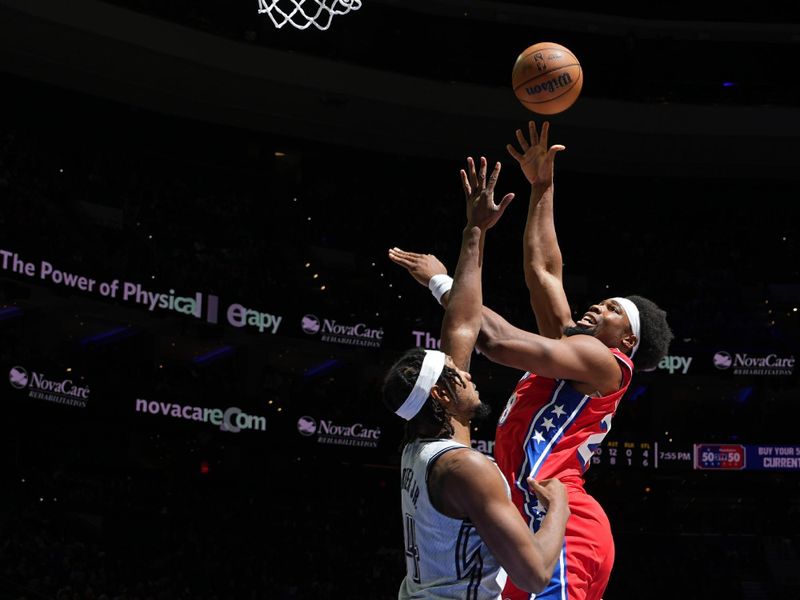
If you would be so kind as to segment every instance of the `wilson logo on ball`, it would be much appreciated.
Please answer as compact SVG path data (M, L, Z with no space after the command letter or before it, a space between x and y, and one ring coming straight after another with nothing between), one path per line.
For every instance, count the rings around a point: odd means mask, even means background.
M543 92L553 93L556 89L570 85L573 81L571 77L567 72L558 77L535 85L526 87L525 90L529 96L534 96Z

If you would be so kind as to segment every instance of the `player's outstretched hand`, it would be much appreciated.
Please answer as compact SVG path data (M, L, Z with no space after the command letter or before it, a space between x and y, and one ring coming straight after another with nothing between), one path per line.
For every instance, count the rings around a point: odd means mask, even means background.
M404 251L399 248L395 247L388 250L389 259L407 270L412 277L423 286L427 288L430 280L434 275L441 274L447 274L447 270L443 263L431 254L422 254Z
M545 508L545 510L549 510L551 506L567 507L568 503L568 498L566 489L560 480L555 478L538 481L531 477L528 477L527 481L531 491L535 493L537 498Z
M501 163L497 162L494 169L487 179L487 162L485 157L480 157L480 165L477 171L472 157L467 157L467 169L462 169L460 173L466 201L467 222L469 226L475 226L485 232L496 224L511 201L514 197L513 193L507 193L497 205L494 201L494 191L501 168Z
M529 183L552 183L555 156L558 151L566 150L564 145L554 145L548 148L549 122L545 121L541 128L541 134L537 133L536 122L529 121L529 141L525 137L521 129L516 130L516 137L522 152L516 150L510 143L506 147L509 153L519 164Z

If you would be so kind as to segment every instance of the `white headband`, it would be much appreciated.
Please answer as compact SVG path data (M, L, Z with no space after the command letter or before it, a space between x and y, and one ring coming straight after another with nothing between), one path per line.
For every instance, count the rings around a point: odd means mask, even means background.
M394 412L407 421L412 419L419 411L429 396L432 388L438 380L444 368L446 356L443 352L431 350L425 350L426 354L421 367L420 372L413 388L409 395L402 405Z
M638 349L641 339L640 330L641 332L639 310L633 302L623 297L614 297L613 300L617 302L621 306L628 317L631 327L633 333L637 339L635 344L631 353L631 359Z

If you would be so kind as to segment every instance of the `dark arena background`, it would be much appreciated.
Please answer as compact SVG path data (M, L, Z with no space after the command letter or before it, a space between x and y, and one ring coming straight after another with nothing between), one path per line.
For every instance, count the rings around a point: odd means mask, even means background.
M258 8L271 2L190 0L0 0L0 409L2 413L0 492L0 599L98 600L394 598L405 571L399 497L400 422L381 405L380 386L385 369L410 346L436 347L442 310L425 290L386 258L389 246L436 254L453 270L465 218L458 171L469 154L505 161L499 189L518 196L487 241L484 301L519 327L535 330L522 271L522 237L528 186L504 148L532 116L510 90L511 67L520 51L539 40L562 43L580 58L586 81L576 105L551 118L551 141L568 147L557 159L556 222L565 262L565 284L576 315L603 296L642 293L666 308L676 339L656 371L637 375L585 480L611 518L617 557L606 599L689 598L800 598L800 365L800 184L800 19L793 3L765 2L676 8L665 2L567 5L550 1L363 0L362 8L331 18L328 29L278 27ZM473 432L477 449L491 453L495 421L520 374L475 357L473 375L494 413Z

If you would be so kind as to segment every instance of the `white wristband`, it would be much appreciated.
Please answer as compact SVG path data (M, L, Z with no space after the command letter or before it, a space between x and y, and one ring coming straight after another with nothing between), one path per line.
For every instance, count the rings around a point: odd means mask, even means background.
M430 280L428 286L433 295L440 304L442 304L442 296L452 288L453 282L453 278L445 274L436 274Z

